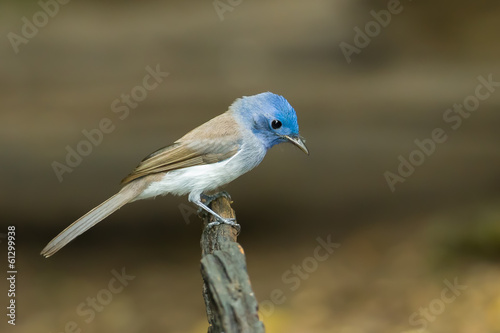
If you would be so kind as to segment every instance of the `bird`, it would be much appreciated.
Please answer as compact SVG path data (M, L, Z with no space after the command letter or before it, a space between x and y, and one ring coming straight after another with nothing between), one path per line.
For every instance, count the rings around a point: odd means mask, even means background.
M75 221L51 240L41 252L43 257L50 257L74 239L128 203L161 195L188 195L188 200L216 218L213 224L226 224L238 226L233 219L223 218L201 201L208 192L213 191L234 180L259 165L269 149L278 144L288 142L296 146L309 156L309 151L305 144L305 140L300 134L295 110L283 96L268 92L258 94L239 98L230 105L227 111L213 118L189 132L172 144L154 152L142 160L136 168L121 181L122 188L117 193Z

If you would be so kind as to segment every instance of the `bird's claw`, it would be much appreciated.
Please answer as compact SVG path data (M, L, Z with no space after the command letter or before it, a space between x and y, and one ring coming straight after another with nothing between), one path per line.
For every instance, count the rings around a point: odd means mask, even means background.
M217 226L223 224L229 225L235 228L239 234L241 230L241 226L237 223L235 221L237 220L233 218L227 218L225 219L217 219L216 221L208 223L207 226L207 228L211 228L215 226Z
M221 191L212 195L202 194L200 195L202 200L207 206L211 204L210 203L221 197L225 197L226 198L230 201L232 201L232 199L230 195L227 191Z

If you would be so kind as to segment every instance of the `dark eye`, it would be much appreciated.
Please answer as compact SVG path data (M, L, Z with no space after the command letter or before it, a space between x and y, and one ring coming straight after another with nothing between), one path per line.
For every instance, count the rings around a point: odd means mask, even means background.
M275 129L279 129L282 125L282 123L278 120L273 120L271 124L272 128Z

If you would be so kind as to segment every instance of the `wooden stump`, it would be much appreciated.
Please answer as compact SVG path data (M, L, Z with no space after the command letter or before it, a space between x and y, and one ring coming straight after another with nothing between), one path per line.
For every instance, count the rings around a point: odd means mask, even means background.
M204 282L203 293L209 325L208 333L225 333L242 332L261 333L265 332L263 323L259 320L258 311L258 303L252 290L250 281L247 271L246 262L243 248L237 242L237 232L235 228L224 224L208 228L207 224L215 220L213 216L207 215L203 217L205 227L201 239L202 256L201 263L201 272ZM225 197L220 197L211 203L210 208L225 218L235 218L235 214L230 205L230 201Z

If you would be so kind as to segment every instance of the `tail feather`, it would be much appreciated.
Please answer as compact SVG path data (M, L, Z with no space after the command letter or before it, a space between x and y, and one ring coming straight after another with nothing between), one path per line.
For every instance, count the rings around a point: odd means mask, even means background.
M101 221L126 204L136 197L139 194L132 188L128 188L126 185L122 190L99 205L74 222L48 243L46 247L40 252L45 258L50 257L74 239Z

